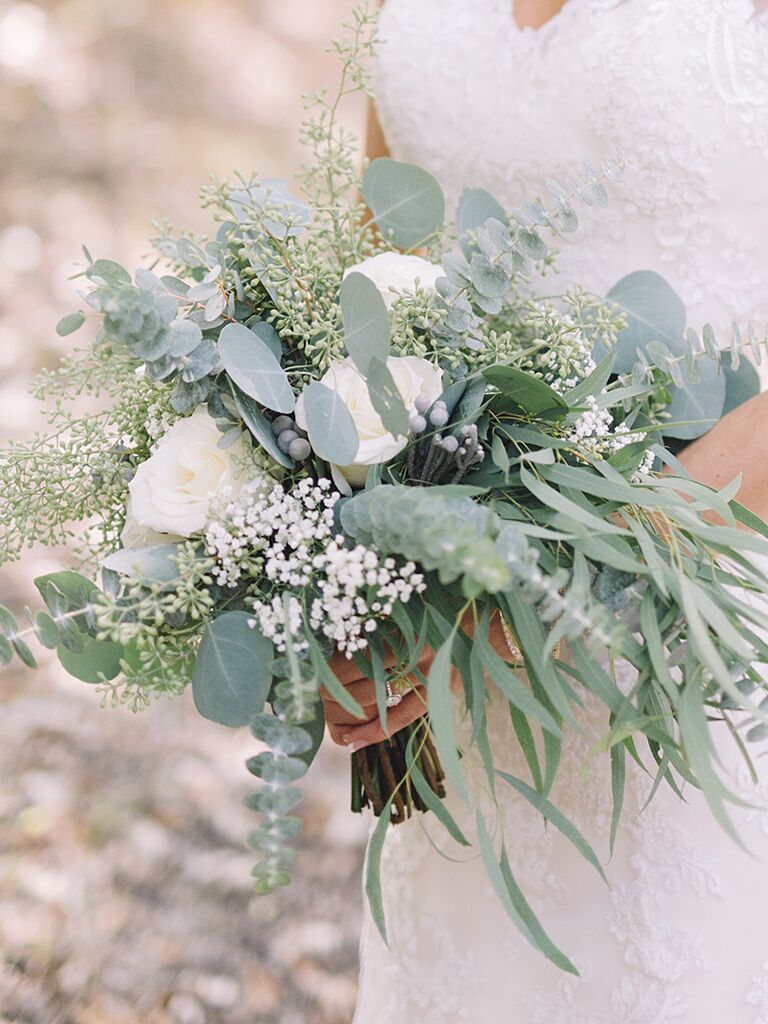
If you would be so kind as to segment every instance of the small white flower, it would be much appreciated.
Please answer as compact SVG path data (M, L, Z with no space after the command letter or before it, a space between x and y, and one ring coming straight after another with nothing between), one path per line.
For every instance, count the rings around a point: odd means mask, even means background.
M392 252L385 252L366 259L345 271L345 278L352 273L359 273L371 280L376 286L389 310L402 292L414 292L417 286L426 293L434 293L437 279L446 275L442 266L434 264L420 257Z

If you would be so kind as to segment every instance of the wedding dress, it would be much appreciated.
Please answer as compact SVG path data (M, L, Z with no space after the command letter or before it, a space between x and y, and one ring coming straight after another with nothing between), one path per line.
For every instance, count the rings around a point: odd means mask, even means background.
M578 236L561 244L559 286L577 280L600 294L633 269L653 269L663 274L686 300L692 326L708 322L725 335L732 319L768 323L768 21L750 0L568 0L559 15L537 32L516 27L511 0L387 0L381 22L382 49L376 75L378 110L394 157L422 164L439 178L452 204L465 187L482 186L510 207L528 196L542 196L545 177L564 177L588 157L598 164L618 145L631 161L625 184L612 192L610 208L584 211ZM607 726L600 709L587 705L580 731L569 732L552 801L567 813L605 860L610 888L567 842L525 803L500 787L501 814L488 819L503 828L515 875L552 938L577 964L581 977L565 976L531 948L497 904L476 849L458 847L430 816L421 816L388 832L381 874L390 947L384 945L369 917L363 926L361 990L356 1024L768 1024L768 762L757 787L730 743L722 742L723 771L734 790L755 805L732 812L751 857L720 830L697 791L686 791L687 803L662 790L643 811L651 782L640 770L630 775L625 811L614 855L608 863L611 793L608 760L592 750ZM491 743L507 771L529 778L502 703L490 709ZM472 816L451 796L450 807L468 836L473 838Z

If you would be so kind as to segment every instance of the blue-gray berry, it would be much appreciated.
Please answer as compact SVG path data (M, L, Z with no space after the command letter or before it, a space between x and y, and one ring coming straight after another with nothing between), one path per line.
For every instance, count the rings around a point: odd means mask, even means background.
M456 437L449 435L443 439L442 444L443 449L450 454L455 454L459 447L459 443Z
M423 415L430 407L432 403L428 396L422 393L421 393L414 399L414 404L417 412Z
M418 414L413 414L410 418L410 429L413 434L422 434L427 428L427 422L425 416Z
M446 425L450 417L447 408L444 404L436 404L429 415L429 419L433 426L440 428Z
M298 439L298 436L295 430L291 429L286 429L278 436L277 441L280 450L287 454L291 443Z
M311 454L312 449L308 441L304 438L296 437L289 445L287 453L291 458L297 461L302 461L308 458Z
M278 436L286 431L295 429L295 423L291 417L284 415L280 415L272 422L271 427L272 431L275 436Z

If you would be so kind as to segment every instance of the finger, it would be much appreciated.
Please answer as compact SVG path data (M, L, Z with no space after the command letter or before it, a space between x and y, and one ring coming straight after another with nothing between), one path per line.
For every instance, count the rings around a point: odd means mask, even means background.
M407 694L399 705L389 710L387 716L387 727L385 731L380 719L376 718L370 722L362 725L349 727L342 738L346 746L353 752L362 748L382 741L390 737L401 729L421 718L426 712L426 694L422 687Z
M376 690L374 681L366 679L358 679L357 681L346 684L344 688L351 697L364 708L376 705ZM320 695L324 702L329 704L335 702L335 699L324 686L320 688Z
M339 723L331 722L326 716L326 725L330 736L333 742L341 746L347 746L345 738L350 731L350 723ZM369 723L365 722L362 723L356 719L356 725L364 725ZM370 719L371 722L378 721L378 715Z

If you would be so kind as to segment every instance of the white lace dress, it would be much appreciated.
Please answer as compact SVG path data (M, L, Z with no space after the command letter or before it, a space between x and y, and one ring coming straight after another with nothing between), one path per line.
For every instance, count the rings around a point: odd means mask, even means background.
M564 176L586 156L599 163L617 143L633 161L626 185L612 196L610 209L585 213L578 238L565 244L559 263L562 282L579 281L599 292L633 269L655 269L665 275L686 300L693 325L727 329L732 319L768 323L768 23L751 0L567 0L562 12L539 32L515 27L511 0L387 0L381 24L384 43L376 77L381 120L394 157L422 163L440 179L451 202L468 186L485 186L507 205L540 193L545 176ZM505 794L496 828L503 829L515 874L552 937L576 962L582 977L565 976L532 950L497 905L476 850L457 847L433 821L422 817L390 831L384 850L383 883L390 944L386 949L370 919L363 930L361 995L354 1024L768 1024L768 810L768 761L758 788L725 743L726 770L735 789L759 806L734 813L753 858L744 853L721 832L696 792L689 791L686 805L664 791L641 813L651 782L639 771L630 778L624 819L605 885L567 842L520 800ZM611 807L609 767L591 748L606 725L597 709L585 713L586 732L569 734L553 801L569 814L606 861ZM512 774L529 777L502 705L491 709L492 742ZM473 823L454 799L451 806L470 836Z

